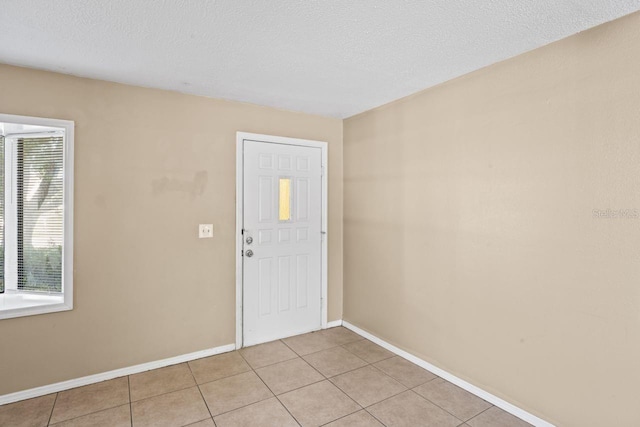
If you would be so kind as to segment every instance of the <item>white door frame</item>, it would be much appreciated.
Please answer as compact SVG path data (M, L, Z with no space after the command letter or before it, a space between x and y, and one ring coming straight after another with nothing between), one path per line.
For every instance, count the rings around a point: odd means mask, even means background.
M321 205L322 213L321 228L322 232L321 245L321 326L324 330L327 326L328 247L327 249L328 228L328 157L327 142L241 132L237 132L236 137L236 257L236 349L241 348L243 343L243 258L241 254L243 246L243 237L242 233L244 212L243 199L244 155L243 150L245 140L270 143L319 148L321 149L322 168L321 185Z

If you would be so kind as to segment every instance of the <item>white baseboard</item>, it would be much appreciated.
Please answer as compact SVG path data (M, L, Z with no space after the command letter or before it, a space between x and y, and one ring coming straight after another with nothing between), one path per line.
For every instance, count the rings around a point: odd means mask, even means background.
M417 365L450 382L519 418L537 427L555 427L554 425L478 387L405 351L369 333L346 321L341 321L342 325L365 338Z
M342 326L343 322L342 320L336 320L327 323L326 328L331 328L335 327Z
M133 374L144 372L150 370L177 364L186 362L197 359L227 352L235 350L235 343L204 350L169 358L114 370L102 373L87 376L12 393L0 396L0 405L2 405L66 390Z

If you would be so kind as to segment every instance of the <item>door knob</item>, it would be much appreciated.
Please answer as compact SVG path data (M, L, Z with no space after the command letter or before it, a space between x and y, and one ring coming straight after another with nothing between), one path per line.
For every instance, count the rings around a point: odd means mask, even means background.
M247 257L252 257L253 255L253 251L251 250L247 250L245 253Z
M246 242L247 244L251 244L253 242L253 238L249 236L249 237L246 238Z

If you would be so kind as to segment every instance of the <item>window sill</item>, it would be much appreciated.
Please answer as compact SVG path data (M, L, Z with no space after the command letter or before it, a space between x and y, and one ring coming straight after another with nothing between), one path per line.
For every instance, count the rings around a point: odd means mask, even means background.
M0 319L4 319L49 313L61 311L71 310L72 306L65 303L63 295L59 295L43 294L27 292L14 292L8 291L0 295Z

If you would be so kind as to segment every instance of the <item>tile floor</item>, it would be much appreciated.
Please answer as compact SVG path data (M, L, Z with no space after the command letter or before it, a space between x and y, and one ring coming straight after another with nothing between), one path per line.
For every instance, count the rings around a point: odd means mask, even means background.
M68 427L73 426L191 426L195 427L270 426L408 426L521 427L530 425L496 407L342 327L293 337L232 352L103 382L0 407L0 426Z

